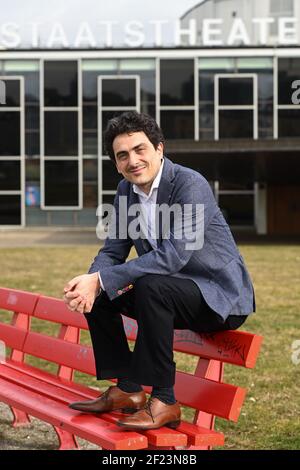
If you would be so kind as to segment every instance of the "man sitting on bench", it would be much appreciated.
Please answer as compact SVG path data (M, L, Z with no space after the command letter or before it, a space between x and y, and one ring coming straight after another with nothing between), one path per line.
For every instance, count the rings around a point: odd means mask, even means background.
M110 387L98 399L70 404L71 408L85 412L97 413L121 410L134 413L123 417L117 423L124 429L156 429L162 426L177 427L180 422L180 407L174 395L176 365L173 359L173 329L186 329L206 333L239 328L255 309L254 291L249 275L226 222L216 202L208 182L200 173L173 163L164 156L164 139L160 128L151 116L130 111L110 120L104 134L106 149L118 172L125 178L119 183L114 203L114 213L109 224L109 234L90 268L89 273L75 277L64 287L64 299L71 310L85 314L90 330L98 379L118 378L117 386ZM133 353L129 350L121 314L137 319L138 333ZM147 403L142 385L152 386L151 396ZM136 249L138 257L126 262L132 245Z

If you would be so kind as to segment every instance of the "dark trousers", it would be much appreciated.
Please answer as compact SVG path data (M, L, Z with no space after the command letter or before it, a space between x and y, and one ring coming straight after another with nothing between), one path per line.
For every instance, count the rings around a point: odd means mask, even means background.
M208 307L195 283L188 279L180 279L168 276L152 274L141 277L136 281L133 288L117 298L111 301L103 290L96 300L90 313L85 314L89 326L95 359L97 375L97 379L105 379L126 377L139 384L162 387L172 387L175 382L176 365L173 359L173 337L174 329L188 329L198 332L212 332L231 329L237 329L245 320L247 316L229 316L225 323L220 316ZM137 320L138 328L137 337L133 353L129 349L120 312Z

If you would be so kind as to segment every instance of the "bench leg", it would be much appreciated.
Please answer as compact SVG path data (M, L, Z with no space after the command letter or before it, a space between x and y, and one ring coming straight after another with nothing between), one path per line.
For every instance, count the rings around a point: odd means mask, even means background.
M19 427L24 426L30 425L31 423L29 416L24 412L15 408L11 407L9 408L11 409L13 416L13 421L12 426L15 428Z
M76 439L74 435L58 427L54 426L54 428L57 434L59 441L59 450L72 450L79 449Z

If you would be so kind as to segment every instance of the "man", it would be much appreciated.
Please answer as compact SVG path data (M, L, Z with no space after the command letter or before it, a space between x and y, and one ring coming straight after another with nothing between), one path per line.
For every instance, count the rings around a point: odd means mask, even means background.
M85 412L101 413L119 409L134 413L119 420L118 424L125 429L155 429L164 425L176 428L180 422L180 407L174 396L175 366L173 359L173 329L189 329L199 332L208 332L238 328L255 309L253 287L242 258L239 253L229 229L215 200L208 183L202 175L188 168L174 164L164 156L162 132L152 117L134 112L127 112L109 121L105 134L106 148L118 171L124 178L119 184L114 203L115 213L104 247L94 259L88 274L75 277L66 285L64 298L70 309L85 314L90 330L95 358L98 379L118 378L117 386L110 387L103 395L95 400L70 404L71 408ZM137 320L138 330L134 351L129 350L120 312ZM186 216L184 211L175 210L167 223L159 224L159 212L154 212L153 207L188 209ZM142 385L152 386L151 396L147 404ZM130 250L134 245L139 257L126 262ZM140 213L136 225L131 211L136 203Z

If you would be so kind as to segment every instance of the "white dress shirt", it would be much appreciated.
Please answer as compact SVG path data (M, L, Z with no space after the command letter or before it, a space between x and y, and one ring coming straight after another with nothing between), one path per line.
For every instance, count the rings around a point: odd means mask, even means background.
M155 231L155 219L156 205L158 189L160 182L164 164L164 160L162 160L161 166L159 171L152 184L149 193L147 194L140 189L137 185L133 184L133 191L138 194L139 200L141 207L141 215L139 218L141 228L141 232L146 236L146 238L151 245L153 249L157 248L157 237Z
M157 249L157 238L155 232L155 216L157 197L158 189L160 182L162 174L164 163L163 159L158 173L152 183L149 193L147 194L140 189L136 184L133 184L133 190L138 196L141 207L141 214L139 218L140 225L141 231L146 237L146 238L151 245L153 249ZM105 290L101 278L100 271L99 273L99 279L102 290Z

